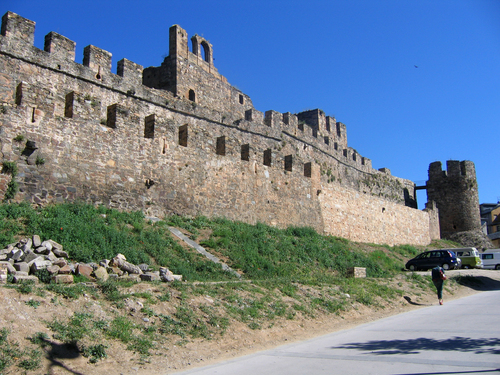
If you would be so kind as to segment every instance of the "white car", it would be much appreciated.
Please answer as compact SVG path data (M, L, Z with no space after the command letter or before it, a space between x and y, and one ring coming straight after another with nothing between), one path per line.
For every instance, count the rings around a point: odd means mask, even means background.
M500 249L489 249L484 251L481 255L482 260L484 269L493 269L500 270Z

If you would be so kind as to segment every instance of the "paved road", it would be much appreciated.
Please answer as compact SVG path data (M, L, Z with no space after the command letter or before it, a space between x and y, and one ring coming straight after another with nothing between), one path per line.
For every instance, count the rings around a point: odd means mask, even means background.
M413 375L430 374L442 375L455 374L500 374L500 291L479 292L469 297L447 302L442 306L437 305L423 308L365 324L349 330L341 331L303 342L280 347L214 365L182 372L181 374L253 375L342 374L350 375L363 374L409 374Z

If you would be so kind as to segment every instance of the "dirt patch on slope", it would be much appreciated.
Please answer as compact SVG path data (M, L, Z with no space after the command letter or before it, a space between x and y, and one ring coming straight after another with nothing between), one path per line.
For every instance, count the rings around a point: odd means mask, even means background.
M76 312L89 312L96 319L112 319L117 309L107 302L88 294L74 300L66 300L50 292L45 292L44 296L21 294L15 289L0 287L0 326L10 329L9 339L15 339L21 347L29 344L26 338L37 332L45 332L50 338L51 344L45 350L41 368L31 373L62 374L163 374L189 368L200 366L293 342L304 340L331 332L350 328L356 325L437 303L437 299L434 293L430 291L424 292L406 281L406 276L402 275L390 281L405 293L393 301L378 301L369 307L354 301L348 308L337 315L318 312L313 318L297 314L293 319L277 318L266 327L259 329L252 329L245 323L233 320L224 335L214 337L210 340L200 339L181 340L173 335L166 343L158 343L150 350L151 356L145 358L127 349L127 345L115 340L106 350L107 357L94 364L74 350L69 349L53 338L53 332L47 328L47 322L55 320L66 321ZM486 270L461 270L447 272L448 276L460 275L465 277L472 276L482 281L472 288L449 282L445 289L445 301L463 297L480 291L500 288L500 271ZM140 313L141 303L130 298L125 303L128 314L137 324L145 324L145 315ZM173 313L175 309L171 302L154 305L156 311L166 315ZM155 293L154 286L141 282L130 289L138 293L148 291ZM189 302L194 304L210 301L209 296L197 296ZM154 327L158 322L158 317L152 316L147 319L146 327ZM12 374L19 373L20 369L13 366L3 373ZM36 308L29 304L30 299L40 303ZM422 272L425 277L428 273Z

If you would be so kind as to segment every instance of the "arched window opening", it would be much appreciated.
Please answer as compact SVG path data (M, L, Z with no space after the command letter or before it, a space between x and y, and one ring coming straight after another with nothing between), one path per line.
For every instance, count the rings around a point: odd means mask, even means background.
M192 43L192 50L191 52L196 55L198 55L199 47L198 42L195 36L191 39Z
M210 63L211 59L211 53L210 48L207 42L203 41L201 44L201 56L205 62Z

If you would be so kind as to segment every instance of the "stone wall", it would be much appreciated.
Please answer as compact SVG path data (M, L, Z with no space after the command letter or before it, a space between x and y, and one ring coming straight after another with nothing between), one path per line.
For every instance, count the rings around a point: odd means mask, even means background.
M406 244L414 244L425 245L430 242L430 226L428 213L398 204L337 185L328 185L318 196L321 203L323 221L325 226L324 231L332 235L360 242L382 243L391 245Z
M319 231L363 242L427 244L430 240L429 214L416 210L413 182L392 176L388 169L374 170L370 160L347 146L346 126L318 109L297 114L255 110L249 97L230 85L213 67L212 47L204 38L193 36L195 52L189 52L187 45L187 33L178 26L171 27L170 54L160 67L147 69L126 59L117 62L117 74L111 73L112 54L93 46L85 46L83 65L74 61L75 43L55 33L46 35L44 52L33 46L34 23L10 12L3 17L0 41L0 146L3 161L15 161L19 169L17 180L21 189L15 199L41 204L79 200L125 210L143 210L146 214L160 216L168 214L219 216L251 223L262 222L283 227L291 225L310 226ZM205 48L205 57L200 59L201 48Z

